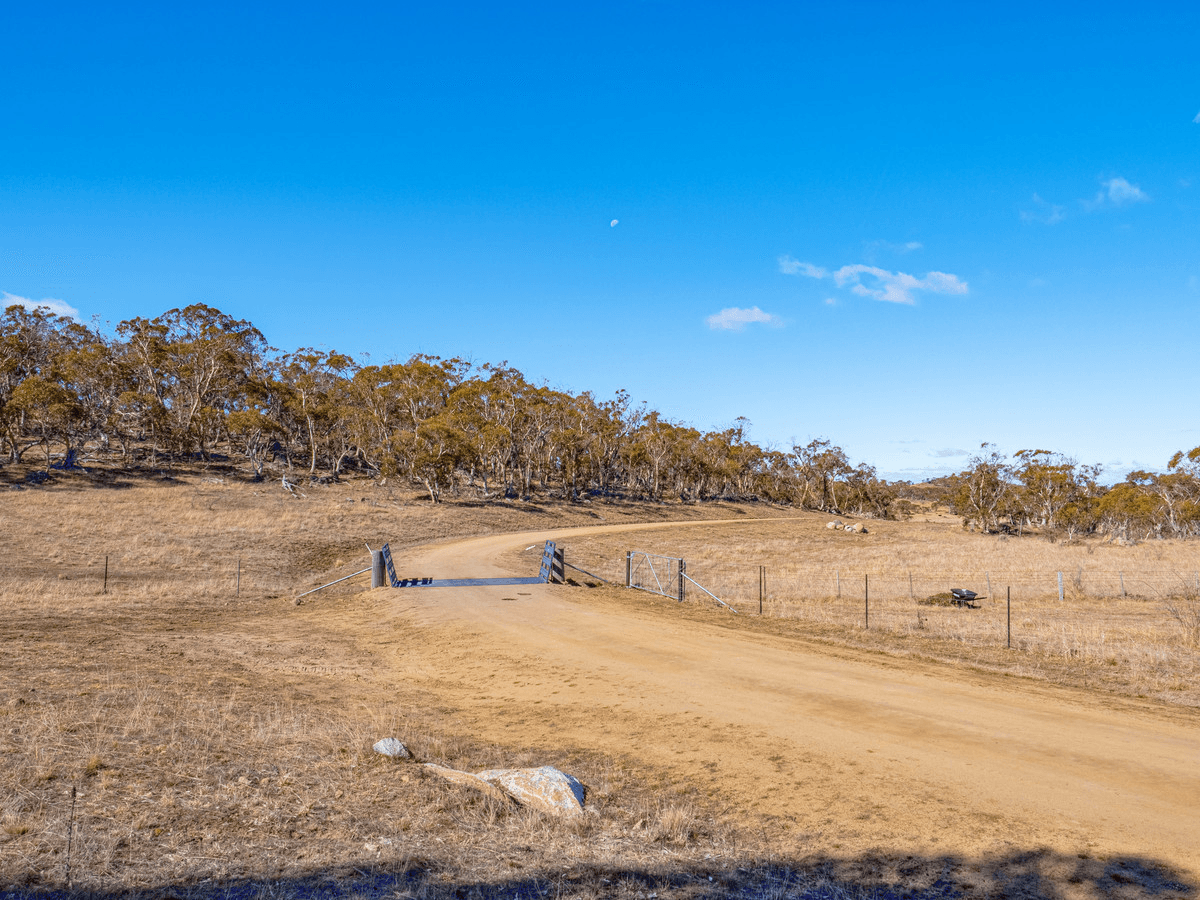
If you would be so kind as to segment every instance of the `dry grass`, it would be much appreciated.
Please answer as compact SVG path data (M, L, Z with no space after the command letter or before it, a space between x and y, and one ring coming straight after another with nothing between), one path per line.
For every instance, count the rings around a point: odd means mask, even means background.
M1171 896L1170 876L1135 861L1080 861L1044 853L1029 859L835 858L777 822L732 825L720 800L648 770L636 757L603 756L566 747L497 746L474 739L438 697L406 683L385 683L374 675L374 650L331 628L313 610L349 609L361 581L330 589L310 606L294 607L296 593L364 567L365 543L404 546L463 535L563 525L758 515L779 511L722 506L463 504L431 508L417 493L364 482L310 488L297 500L275 485L246 483L229 470L122 475L102 472L58 475L47 485L0 492L0 900L62 894L69 881L74 896L211 898L408 897L609 897L634 898L943 896L947 889L1037 896L1038 875L1083 884L1091 896L1112 895L1111 870L1119 862L1125 883ZM370 752L371 743L386 734L402 738L419 758L461 768L556 764L584 781L593 815L571 825L503 805ZM764 549L782 560L809 526L764 530ZM720 556L709 570L697 564L695 576L732 592L741 569L719 584ZM784 582L771 577L777 613L800 613L782 593ZM837 604L824 603L832 632L848 633ZM1028 891L1010 885L1013 867L1032 873ZM0 468L0 478L19 486L22 473ZM970 883L946 875L970 870ZM601 541L593 559L608 559Z
M297 593L363 567L367 543L399 547L463 535L564 525L729 515L728 507L605 505L463 504L433 508L411 494L367 481L309 489L297 500L276 485L244 483L233 473L194 472L139 477L101 472L61 475L42 487L0 488L0 762L0 898L71 887L77 892L191 896L301 896L345 892L358 896L461 896L465 884L478 893L537 896L604 889L621 880L620 894L646 894L662 883L684 896L705 856L749 859L685 784L666 791L630 762L557 748L496 747L473 740L434 695L372 679L371 651L325 629L292 601ZM371 752L371 743L385 735L401 736L419 758L466 769L551 763L570 770L588 784L591 817L570 826L492 800ZM363 579L315 595L322 609L353 600Z
M1055 543L1036 536L994 536L965 532L951 518L907 523L870 522L868 535L826 529L827 516L808 514L791 521L765 522L750 535L745 528L714 524L638 536L601 535L565 542L568 561L622 584L625 554L629 548L686 559L688 575L745 614L759 612L759 566L766 566L767 590L762 606L764 615L802 621L810 633L896 652L960 661L1064 683L1083 684L1187 706L1200 706L1200 593L1195 586L1195 570L1200 564L1200 544L1192 541L1153 541L1131 546L1103 542ZM960 586L982 594L977 610L928 602ZM1018 654L997 653L1009 644L1009 590L1011 594L1011 646ZM701 604L712 602L689 585L689 597ZM1058 599L1058 572L1063 572L1063 602Z

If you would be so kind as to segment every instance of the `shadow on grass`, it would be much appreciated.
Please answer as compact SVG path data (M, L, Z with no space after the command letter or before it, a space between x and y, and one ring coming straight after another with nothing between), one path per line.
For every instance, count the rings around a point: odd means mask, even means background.
M105 886L78 886L72 889L36 884L0 887L0 900L99 900L169 898L180 900L308 900L320 898L460 900L541 900L545 898L629 897L645 900L743 898L758 900L930 900L961 897L1046 898L1107 898L1193 898L1198 887L1165 865L1145 857L1125 856L1100 859L1062 854L1044 849L1012 852L976 859L953 856L874 856L779 861L730 867L715 860L657 867L626 867L564 862L561 872L538 871L500 880L459 878L452 867L430 862L411 862L320 870L273 878L248 878L220 881L205 879L145 887L121 887L117 878L105 879Z
M154 466L135 464L120 467L79 465L69 469L53 468L49 471L23 463L0 465L0 488L15 490L46 488L73 490L105 489L118 490L153 484L160 485L164 484L186 486L185 478L202 478L221 479L229 483L251 484L263 482L227 463L204 466L196 465L184 466L174 465Z

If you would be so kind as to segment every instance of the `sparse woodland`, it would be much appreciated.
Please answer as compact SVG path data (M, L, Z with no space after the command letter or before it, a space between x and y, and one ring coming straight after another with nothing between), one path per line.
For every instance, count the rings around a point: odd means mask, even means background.
M416 354L405 362L364 365L344 353L306 348L285 354L271 347L259 329L207 305L196 304L157 316L121 321L114 336L44 310L11 305L0 318L0 447L9 463L20 463L31 453L51 466L68 467L97 456L127 466L164 465L179 459L245 458L257 477L280 473L335 480L352 472L408 480L423 487L435 504L447 496L479 498L552 496L573 500L596 494L659 500L758 499L847 515L894 518L907 516L916 500L936 501L962 517L966 525L987 531L1035 529L1069 538L1096 533L1123 540L1191 536L1200 531L1200 447L1172 457L1165 473L1136 472L1112 488L1100 485L1101 470L1046 450L1023 450L1010 459L985 444L963 473L928 484L886 483L867 463L852 467L844 450L824 438L783 451L750 442L743 418L723 431L703 432L634 403L624 390L607 400L533 384L507 363L472 365L462 360Z

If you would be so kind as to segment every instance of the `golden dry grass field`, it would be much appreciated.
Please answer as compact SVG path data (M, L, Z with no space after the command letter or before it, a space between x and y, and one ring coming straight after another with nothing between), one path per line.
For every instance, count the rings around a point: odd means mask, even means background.
M980 809L938 812L938 797L913 799L873 769L868 755L834 764L821 749L696 700L686 711L674 705L691 690L686 679L674 687L670 648L705 648L718 668L730 646L759 646L762 660L824 659L878 674L964 681L1004 678L1013 690L1194 733L1196 652L1155 594L1107 598L1086 592L1088 570L1186 579L1192 544L1066 547L1027 537L999 543L946 522L871 523L868 536L827 532L824 518L757 506L503 503L427 505L416 493L366 481L303 488L303 498L223 472L197 470L168 476L71 473L0 497L0 897L66 891L81 896L272 897L582 897L1195 896L1197 871L1176 849L1080 839L1078 829L1031 826L1029 837L1005 833L1015 819ZM441 577L457 566L531 573L538 553L500 540L505 534L580 527L595 533L566 532L567 560L599 574L620 573L626 548L684 555L695 578L744 610L737 617L706 602L680 604L612 587L502 588L487 592L365 590L360 578L294 603L295 595L366 566L366 547L390 541L400 561ZM552 763L583 780L593 814L573 825L502 805L370 752L373 741L392 734L406 741L419 759L465 769ZM1077 568L1085 556L1084 591L1070 598L1079 641L1060 652L1047 614L1058 606L1056 588L1026 597L1014 652L997 647L994 597L978 611L925 607L905 597L909 570L932 590L985 569L994 579ZM642 653L632 631L662 637L657 682L630 676L621 655ZM850 585L865 572L880 580L878 627L863 631ZM597 527L705 518L742 522L604 535ZM456 541L493 534L504 553L472 562ZM920 812L932 830L976 829L970 841L920 842ZM767 616L757 618L757 565L768 566ZM573 646L570 630L586 619L604 640ZM831 569L846 573L842 599L819 585ZM905 592L883 587L903 572Z

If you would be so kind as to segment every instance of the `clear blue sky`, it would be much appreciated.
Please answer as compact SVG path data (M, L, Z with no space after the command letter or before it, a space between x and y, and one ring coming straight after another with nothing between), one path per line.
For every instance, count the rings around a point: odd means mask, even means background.
M1199 445L1200 337L1200 7L1192 4L615 4L381 4L342 9L326 4L7 4L3 17L5 72L0 91L0 292L33 301L54 300L108 324L200 301L256 323L275 347L324 346L382 361L422 352L511 364L554 387L606 396L621 387L673 419L712 429L749 417L753 439L782 449L825 435L890 477L920 478L960 468L980 443L1059 450L1121 476L1131 467L1162 468L1173 451Z

